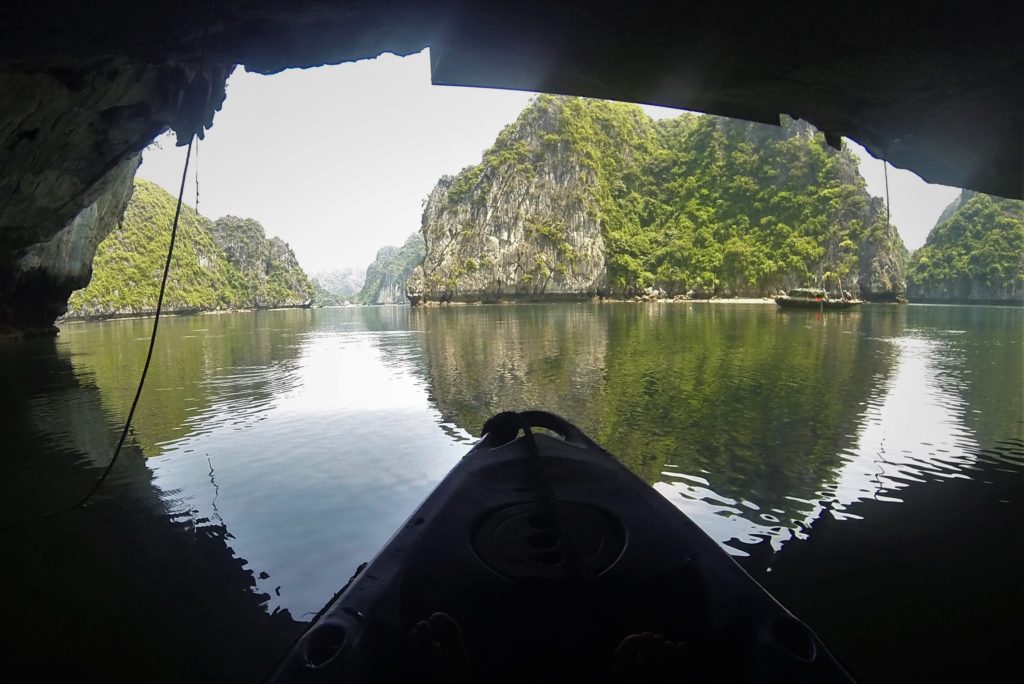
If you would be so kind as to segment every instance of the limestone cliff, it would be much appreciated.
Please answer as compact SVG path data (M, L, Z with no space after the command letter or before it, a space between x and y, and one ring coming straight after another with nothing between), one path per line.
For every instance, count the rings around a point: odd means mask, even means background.
M596 200L597 176L574 147L556 136L560 128L560 108L534 105L525 111L516 124L505 129L479 165L465 170L457 178L443 177L429 196L421 224L427 250L421 272L417 272L412 286L431 299L465 301L567 297L593 297L606 282L605 249ZM624 147L616 152L625 155L630 151Z
M402 247L387 246L380 249L374 262L367 268L364 284L355 301L362 304L397 304L406 302L406 283L413 271L423 259L424 251L424 243L420 234L412 234Z
M1024 201L1005 199L964 190L944 211L922 247L913 254L907 278L909 298L916 301L998 303L1024 304Z
M312 287L287 244L277 238L267 240L261 225L253 220L226 216L215 223L199 215L190 207L183 205L179 225L178 238L172 260L164 306L166 312L187 312L241 308L264 308L305 305L312 295ZM95 318L151 314L155 309L177 199L149 181L137 180L122 222L97 248L91 279L86 287L73 293L68 303L68 318Z
M653 287L669 295L709 296L764 295L785 288L840 279L844 287L870 299L895 299L904 296L903 245L895 229L886 223L882 201L869 197L850 151L829 149L823 135L804 122L786 120L777 127L688 114L655 123L636 105L541 95L534 100L483 155L482 163L440 180L427 199L421 222L426 257L407 283L411 301L482 301L587 298L597 295L631 296Z
M253 219L224 216L214 223L212 232L214 243L224 254L229 264L236 269L240 280L236 285L240 302L252 308L269 308L299 306L309 303L314 291L308 277L300 267L294 254L286 242L276 237L267 239L263 226Z
M874 221L874 228L864 233L858 246L857 279L855 287L862 298L871 301L897 301L906 302L907 288L905 269L907 254L906 249L895 227L886 224L881 218L885 213L883 202L880 198L872 198L864 215Z
M121 219L132 195L134 176L141 159L136 155L119 164L107 174L99 184L100 190L95 201L80 211L68 225L48 241L34 245L26 251L8 277L17 284L6 304L9 310L0 316L0 321L16 321L23 330L46 331L52 329L52 322L67 311L69 297L74 290L86 286L92 274L94 258L99 245Z

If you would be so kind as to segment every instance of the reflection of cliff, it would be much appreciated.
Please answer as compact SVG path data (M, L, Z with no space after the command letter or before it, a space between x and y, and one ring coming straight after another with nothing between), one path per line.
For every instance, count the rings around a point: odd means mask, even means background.
M862 349L857 332L870 322L860 316L788 317L771 308L599 305L568 308L480 308L413 312L425 331L432 395L444 416L475 435L485 418L499 410L534 406L550 409L571 419L648 481L660 481L668 463L689 474L703 473L715 494L797 518L792 497L813 500L843 462L842 450L851 444L873 385L890 372L891 357ZM884 321L872 321L873 327L890 325Z
M277 393L287 390L294 378L280 368L295 361L299 351L294 336L310 329L311 311L296 310L167 318L162 322L144 393L133 422L133 436L147 457L159 454L164 443L185 437L193 421L215 409L221 411L235 404L244 404L248 415L269 404ZM118 422L127 415L144 360L153 320L137 319L64 326L60 344L75 352L69 357L77 375L91 377L109 414ZM145 400L159 392L161 401ZM132 349L132 355L126 359L122 351Z
M7 650L26 662L47 663L80 679L114 681L255 681L300 628L285 612L268 617L251 572L227 544L230 536L224 526L190 518L188 511L173 511L164 493L156 488L139 448L128 442L110 479L85 508L5 531L5 562L0 570L0 581L6 589ZM95 385L77 380L73 365L50 337L0 347L0 408L5 419L5 473L0 494L4 524L13 524L72 504L95 483L111 454L117 434Z
M491 308L415 309L410 312L410 327L424 330L430 392L443 417L476 436L490 415L501 411L540 408L559 412L582 424L593 422L584 418L597 415L598 405L594 400L601 391L608 339L606 325L598 309L591 306L540 306L515 309L507 307Z
M761 508L790 511L794 505L787 497L812 500L843 462L842 450L850 444L877 376L889 372L887 360L862 351L856 333L864 320L856 316L838 316L817 320L810 336L802 330L811 319L764 311L759 316L748 310L709 307L653 317L635 314L615 320L598 439L649 481L659 480L667 462L688 473L704 473L717 495L738 501L751 500Z

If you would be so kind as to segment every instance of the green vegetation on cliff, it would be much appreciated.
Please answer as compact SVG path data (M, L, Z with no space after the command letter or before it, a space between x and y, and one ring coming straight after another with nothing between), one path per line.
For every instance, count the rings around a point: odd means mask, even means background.
M913 254L907 276L909 293L913 298L935 300L1024 301L1024 202L994 197L965 190L944 212L928 237L925 245Z
M367 268L365 280L362 289L356 297L356 302L363 304L394 304L406 302L405 284L413 270L422 261L424 254L424 241L422 236L417 233L410 236L402 247L387 246L380 249L374 262Z
M899 297L904 291L902 241L887 223L881 200L870 197L851 152L829 148L822 134L806 123L784 118L780 127L691 114L654 122L637 105L543 95L537 97L485 152L479 165L465 169L449 183L443 206L426 208L423 231L427 241L426 283L445 282L431 271L431 251L450 253L452 242L471 240L473 233L494 229L464 221L466 205L498 207L504 194L523 192L515 180L533 177L549 179L547 186L536 182L518 202L526 215L551 208L554 193L571 194L599 226L608 288L626 294L657 286L672 295L694 291L710 294L766 294L783 287L841 277L845 287L871 297ZM576 243L584 221L570 214L550 217L526 232L528 238L556 246L554 264L546 255L542 277L559 268L572 267L576 254L568 248L569 224L576 226ZM459 268L441 268L445 275L457 274ZM461 262L474 255L458 252Z
M172 259L164 305L165 310L181 312L238 308L264 308L301 305L312 297L312 287L287 244L276 238L266 239L262 226L254 220L225 217L214 223L196 213L193 208L182 205L178 236ZM151 182L136 179L133 193L122 222L99 246L93 266L92 278L87 288L74 292L69 301L68 317L96 317L152 313L155 309L176 203L175 198Z
M243 306L255 308L267 308L303 304L313 296L313 288L307 276L298 264L293 252L279 237L267 239L262 225L252 219L226 216L218 219L213 226L214 241L224 254L230 266L236 291Z

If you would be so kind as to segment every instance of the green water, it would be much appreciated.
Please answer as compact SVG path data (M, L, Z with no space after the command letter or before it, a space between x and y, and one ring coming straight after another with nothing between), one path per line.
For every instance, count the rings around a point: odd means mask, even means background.
M329 599L361 561L368 560L471 443L487 416L504 409L543 408L575 422L698 523L756 574L790 546L808 543L824 513L854 531L870 524L869 504L898 521L907 494L942 492L955 480L978 485L983 508L972 512L976 525L1022 509L1020 465L1024 460L1024 309L990 307L870 306L844 313L781 312L773 305L676 303L458 307L415 310L391 307L275 311L168 318L161 325L156 355L124 458L98 497L92 517L27 525L21 535L27 558L4 579L44 595L40 578L66 592L83 576L81 558L88 556L115 593L182 585L164 609L189 625L208 602L237 601L254 633L264 633L261 614L306 619ZM65 324L58 339L11 342L0 347L7 435L2 515L13 523L72 502L87 490L107 461L132 397L144 357L151 320ZM180 648L243 652L253 644L224 645L215 631L197 636ZM109 597L71 610L103 612L110 624L132 624ZM272 662L273 650L295 631L290 625L253 660L253 671ZM230 583L189 604L189 588L231 575ZM196 557L160 556L181 534ZM122 550L137 528L157 550ZM34 550L43 542L61 548L63 566ZM194 654L170 667L168 677L205 659ZM206 673L218 677L231 667L213 657ZM61 598L32 611L42 624ZM98 555L146 559L106 564ZM153 641L163 639L160 626L146 625ZM838 647L856 661L856 642ZM1019 554L1020 537L1000 541ZM92 535L86 549L78 524ZM227 562L231 572L210 569Z

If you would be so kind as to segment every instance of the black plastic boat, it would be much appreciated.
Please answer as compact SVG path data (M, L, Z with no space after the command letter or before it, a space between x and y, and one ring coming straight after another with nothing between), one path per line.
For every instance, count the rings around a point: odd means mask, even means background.
M277 682L616 682L625 681L734 682L848 682L852 680L811 630L789 613L679 510L570 423L547 412L500 413L485 424L483 439L461 460L375 558L358 572L325 608L271 676Z

